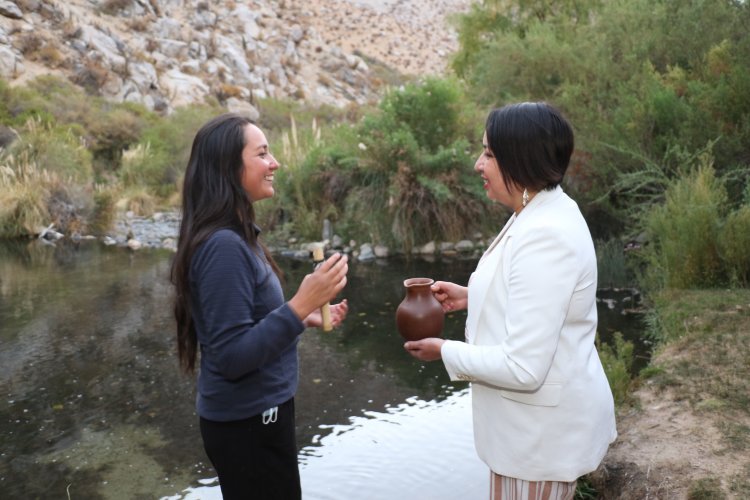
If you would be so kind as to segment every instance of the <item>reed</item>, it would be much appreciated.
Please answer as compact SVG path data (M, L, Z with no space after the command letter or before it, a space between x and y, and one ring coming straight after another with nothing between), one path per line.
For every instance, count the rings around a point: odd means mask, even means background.
M6 154L0 162L0 238L14 238L34 236L50 223L50 217L47 207L50 196L51 188L59 183L56 176L39 167L29 156L28 152L23 152L19 155Z
M599 288L621 288L631 286L631 278L622 241L618 238L612 238L605 241L595 241L598 270L598 284Z

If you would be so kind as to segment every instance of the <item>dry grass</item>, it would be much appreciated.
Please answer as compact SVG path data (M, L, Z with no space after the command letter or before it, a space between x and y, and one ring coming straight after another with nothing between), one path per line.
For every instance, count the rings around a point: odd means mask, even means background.
M49 224L50 217L47 207L52 187L58 184L58 180L55 175L38 168L35 162L29 160L28 153L20 156L8 155L3 158L0 164L0 238L11 238L26 237L36 235Z

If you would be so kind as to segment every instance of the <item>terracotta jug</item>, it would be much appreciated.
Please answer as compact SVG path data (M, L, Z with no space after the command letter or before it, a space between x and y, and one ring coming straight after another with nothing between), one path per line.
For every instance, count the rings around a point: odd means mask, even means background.
M427 278L411 278L404 281L404 286L406 290L406 296L397 308L396 315L396 322L397 328L402 337L407 340L419 340L424 338L440 336L444 325L444 313L440 304L434 297L430 288L434 280Z

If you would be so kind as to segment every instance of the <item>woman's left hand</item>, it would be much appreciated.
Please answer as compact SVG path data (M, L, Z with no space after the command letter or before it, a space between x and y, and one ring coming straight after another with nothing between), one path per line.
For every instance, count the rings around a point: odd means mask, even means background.
M337 304L330 304L331 322L333 327L336 327L344 321L348 312L348 303L346 299ZM320 309L316 309L303 320L304 327L318 327L322 326L322 315Z
M445 340L440 338L436 338L432 337L416 341L409 341L404 344L404 348L414 357L422 361L432 361L441 359L441 348Z

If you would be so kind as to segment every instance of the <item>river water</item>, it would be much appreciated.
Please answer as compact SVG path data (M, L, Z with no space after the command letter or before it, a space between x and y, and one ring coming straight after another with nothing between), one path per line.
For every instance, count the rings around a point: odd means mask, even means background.
M36 241L0 244L0 491L3 498L75 498L96 499L145 498L189 499L221 498L215 475L202 450L194 406L194 381L177 371L168 277L171 253L159 250L130 251L89 242L51 247ZM330 333L308 330L300 342L300 386L296 400L300 467L305 499L443 499L484 498L487 490L488 470L474 455L467 384L450 382L440 363L420 363L406 354L395 328L394 313L403 296L403 278L425 276L465 283L476 265L476 257L402 260L394 258L363 263L351 261L348 286L342 295L350 301L350 314L344 326ZM605 342L616 329L635 339L642 328L637 315L623 316L615 304L627 296L610 294L600 305L600 333ZM310 262L280 258L290 292L310 269ZM444 337L462 339L464 312L447 316Z

